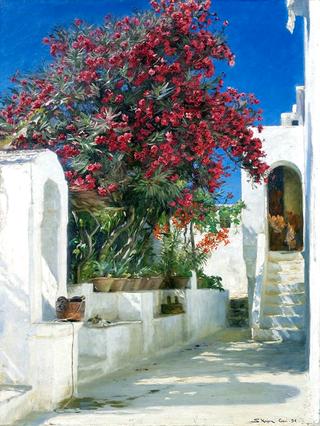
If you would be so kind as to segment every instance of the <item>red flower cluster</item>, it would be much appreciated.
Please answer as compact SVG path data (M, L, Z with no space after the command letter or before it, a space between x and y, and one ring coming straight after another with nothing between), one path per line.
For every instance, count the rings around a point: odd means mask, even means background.
M116 22L107 19L101 27L94 28L77 19L70 30L62 30L43 40L49 46L54 59L50 69L41 76L32 76L22 79L15 77L18 89L0 112L0 121L13 127L17 135L14 141L15 148L48 147L57 153L67 171L74 172L70 182L81 189L94 189L103 196L121 189L123 193L130 188L127 178L116 184L105 180L110 171L111 157L117 159L113 169L123 173L124 168L128 177L142 176L151 180L158 172L163 172L171 182L184 182L189 188L177 199L171 200L171 207L185 210L193 205L193 190L201 188L213 193L219 188L226 174L220 154L223 150L237 163L248 170L255 181L259 182L267 169L260 139L254 137L251 128L261 117L261 111L253 109L258 102L253 95L241 93L232 88L223 89L223 81L216 73L215 61L222 60L234 64L234 56L224 40L223 31L226 24L221 24L221 31L211 32L212 25L219 22L218 17L210 12L210 0L151 0L154 12L139 16L126 17ZM16 129L26 122L27 130L22 137ZM78 166L85 159L87 163L84 168Z
M229 242L228 238L229 234L229 230L224 228L222 229L216 233L208 232L210 233L205 234L201 241L196 244L196 247L201 250L205 253L209 253L214 250L220 245L218 244L224 243L226 246Z
M155 228L154 226L153 234L154 238L158 240L162 240L163 236L168 234L170 232L169 227L169 225L167 224L164 225L156 224Z

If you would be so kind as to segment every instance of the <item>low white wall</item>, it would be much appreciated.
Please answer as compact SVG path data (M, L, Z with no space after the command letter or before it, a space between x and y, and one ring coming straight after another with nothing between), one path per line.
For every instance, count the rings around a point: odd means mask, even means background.
M83 324L79 323L53 322L53 323L41 323L33 326L28 337L30 354L30 363L29 367L30 377L29 381L34 391L34 395L32 407L33 410L47 410L54 409L60 401L71 397L76 390L77 381L78 359L78 333Z
M220 329L226 326L226 319L228 296L228 292L219 292L215 290L202 289L196 290L165 290L130 292L102 293L93 293L93 284L82 284L74 286L69 286L69 296L86 295L86 315L87 319L96 315L113 322L103 327L90 325L85 323L79 331L79 357L80 379L81 383L92 380L104 374L109 374L120 368L124 368L141 359L173 349L183 344L201 339L213 334ZM161 315L161 304L166 303L169 294L173 302L175 295L183 305L185 313L174 315ZM98 304L93 306L98 299Z
M226 326L226 315L229 295L228 291L222 292L206 289L199 290L187 290L186 295L187 331L188 341L194 341L213 334L218 330Z

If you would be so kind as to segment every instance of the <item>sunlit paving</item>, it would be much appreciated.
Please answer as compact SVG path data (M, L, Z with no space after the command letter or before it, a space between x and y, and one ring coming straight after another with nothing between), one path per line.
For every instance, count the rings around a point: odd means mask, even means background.
M66 406L61 405L54 413L30 418L25 424L36 425L101 424L184 425L249 424L258 418L275 422L288 420L303 425L308 418L309 408L308 380L306 376L304 346L298 343L263 343L255 342L250 339L246 330L231 329L217 333L214 337L199 343L187 346L168 355L141 362L138 367L97 380L80 388L76 399L68 401ZM215 362L211 362L211 355L216 355ZM102 405L92 405L93 400Z

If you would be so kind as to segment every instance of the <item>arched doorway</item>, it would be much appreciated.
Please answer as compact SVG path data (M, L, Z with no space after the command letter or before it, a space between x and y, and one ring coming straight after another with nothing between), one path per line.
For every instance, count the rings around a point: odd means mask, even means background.
M268 178L268 212L269 234L269 249L272 251L303 251L303 209L302 186L299 174L291 168L286 166L278 166L273 169Z

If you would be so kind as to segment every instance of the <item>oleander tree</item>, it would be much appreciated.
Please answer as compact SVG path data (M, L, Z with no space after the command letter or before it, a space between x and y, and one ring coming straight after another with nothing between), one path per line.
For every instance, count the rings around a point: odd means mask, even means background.
M24 76L17 74L12 78L14 85L10 94L1 98L0 131L2 147L9 149L30 149L47 148L54 151L59 157L71 190L92 191L108 201L109 205L122 208L127 211L126 220L131 221L134 216L141 229L145 229L145 222L153 227L164 212L190 208L195 201L195 193L216 194L228 173L222 159L226 156L239 166L246 169L254 182L259 183L267 170L261 140L254 136L253 127L261 122L261 110L257 109L258 102L253 94L240 93L236 89L224 86L223 76L216 71L218 62L226 62L233 67L235 58L226 41L225 32L228 23L220 21L217 15L210 11L210 0L151 0L151 10L115 20L107 16L101 26L92 26L77 18L70 28L59 28L43 40L50 50L52 61L42 71Z

